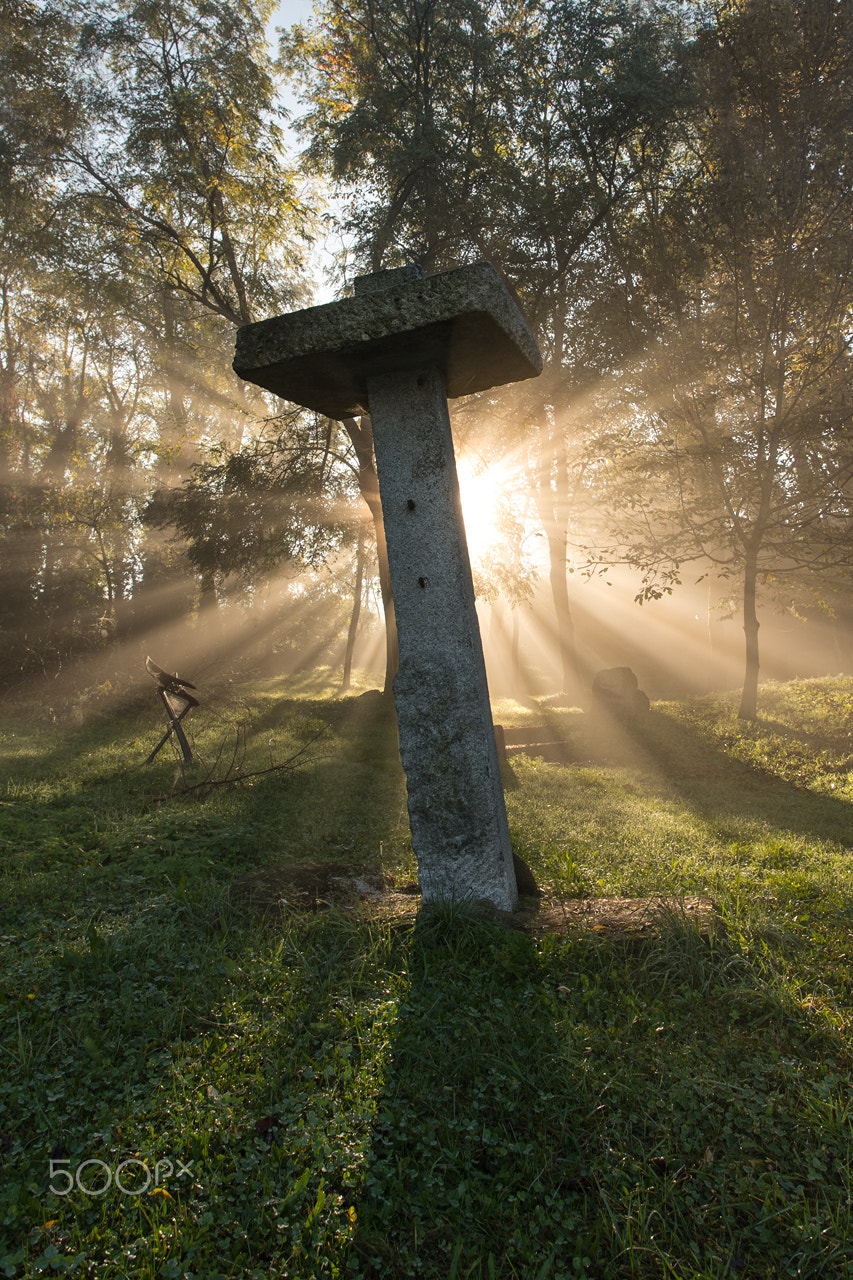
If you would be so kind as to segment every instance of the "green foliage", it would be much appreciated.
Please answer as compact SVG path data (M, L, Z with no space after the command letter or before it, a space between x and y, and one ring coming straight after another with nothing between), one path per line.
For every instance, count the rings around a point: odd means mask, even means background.
M846 213L851 197L850 97L853 75L850 11L827 0L803 5L752 0L714 9L714 21L698 34L693 59L696 93L688 148L672 155L672 166L641 214L631 209L633 289L649 317L650 342L619 373L602 402L599 482L610 516L610 552L597 548L600 559L620 553L645 573L646 594L654 596L679 584L687 561L740 589L746 641L746 670L740 716L756 717L759 658L757 596L775 595L790 605L799 591L820 601L831 569L849 581L851 524L849 435L851 366L848 330L853 290L853 236Z
M241 870L268 863L333 859L348 867L379 863L403 877L413 873L394 727L375 699L332 700L272 684L242 688L194 733L202 757L239 722L247 725L247 762L283 757L330 723L315 752L293 776L151 806L150 797L168 787L174 763L139 766L158 727L153 712L127 711L77 729L29 725L24 710L0 726L6 793L0 808L4 905L0 925L0 1134L6 1174L0 1194L0 1272L13 1280L53 1273L115 1277L450 1277L699 1277L845 1274L853 1265L850 1241L853 927L849 840L853 787L835 771L850 755L852 682L824 680L769 687L763 694L773 717L743 731L732 697L662 705L642 724L601 735L576 711L548 711L600 761L572 769L515 757L519 786L507 795L515 847L558 894L714 894L724 927L708 940L675 911L663 918L660 937L633 948L584 935L531 937L499 928L461 905L424 912L413 925L339 911L262 923L242 911L226 891ZM797 734L801 764L794 774L782 743ZM505 703L501 719L521 722L530 712Z
M255 308L292 298L300 264L299 232L307 227L308 212L300 207L283 153L281 131L275 120L275 82L263 28L271 6L264 0L197 3L191 0L125 5L101 0L87 12L79 37L79 68L84 99L101 125L73 141L69 156L90 179L92 195L122 234L138 236L168 288L234 323L246 323Z
M248 0L231 3L116 4L100 0L91 4L3 5L0 14L0 74L3 90L3 142L0 152L0 482L2 679L38 666L58 668L72 653L100 648L151 620L150 596L177 567L187 584L175 594L185 613L195 604L191 565L159 547L141 518L152 492L178 488L191 461L213 441L249 437L268 413L267 403L240 395L229 366L234 324L249 320L253 308L282 310L304 294L303 259L313 215L299 202L276 117L276 84L265 35L268 6ZM209 571L201 586L211 595L215 584Z
M311 106L300 127L308 137L308 159L322 172L360 194L345 229L355 237L358 257L374 269L413 257L429 270L466 258L479 231L500 162L504 132L499 107L501 86L495 77L496 38L485 7L477 0L446 0L438 6L418 0L401 8L371 0L354 6L333 1L325 6L317 28L296 28L282 39L285 64L302 76Z
M572 621L566 584L567 544L596 502L588 481L595 467L584 455L591 393L640 342L647 326L634 292L618 211L635 209L647 188L655 189L678 137L685 101L684 37L676 14L625 3L594 5L548 0L506 6L485 0L415 0L401 7L390 0L330 1L319 6L315 24L296 28L282 40L283 64L302 78L306 113L298 124L306 139L305 160L335 183L343 202L347 253L370 271L416 259L430 271L477 259L491 260L515 292L544 353L545 372L486 413L459 414L458 427L476 437L476 452L512 466L512 489L533 499L502 534L509 552L482 566L477 585L496 595L500 589L514 607L529 595L530 573L520 523L546 534L565 690L575 678Z
M157 492L146 510L146 522L162 527L173 527L187 547L187 558L203 579L215 576L223 586L231 579L251 588L290 562L317 567L339 550L345 535L346 490L340 476L328 478L329 435L295 412L273 433L261 433L257 438L234 449L221 444L211 449L208 459L195 465L181 489Z

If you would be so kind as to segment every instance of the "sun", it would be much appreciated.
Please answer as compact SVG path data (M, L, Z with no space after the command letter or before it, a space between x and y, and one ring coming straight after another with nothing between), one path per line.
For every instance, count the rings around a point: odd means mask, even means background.
M498 525L499 510L503 494L503 487L499 474L480 460L464 457L459 461L458 474L461 503L469 552L473 559L483 558L499 540Z

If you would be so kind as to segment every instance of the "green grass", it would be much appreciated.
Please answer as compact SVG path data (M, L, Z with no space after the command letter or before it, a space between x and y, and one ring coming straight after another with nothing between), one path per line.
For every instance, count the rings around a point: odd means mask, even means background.
M518 756L506 792L514 844L551 892L575 895L711 893L727 927L710 943L674 914L659 939L637 948L583 937L530 940L453 909L405 926L336 912L264 925L231 905L226 889L246 869L267 863L322 860L378 865L405 879L414 872L393 723L371 699L334 699L318 679L300 688L274 681L209 695L191 723L202 762L184 772L165 750L151 767L141 765L161 731L155 700L97 703L97 719L55 724L22 707L0 721L2 882L0 929L0 1277L336 1277L607 1278L837 1277L853 1274L851 1163L853 1159L853 680L817 680L763 689L764 720L744 727L729 696L662 705L631 731L591 725L579 711L500 706L504 724L550 718L585 762L569 769ZM293 767L234 787L169 795L229 766L256 772L302 752Z

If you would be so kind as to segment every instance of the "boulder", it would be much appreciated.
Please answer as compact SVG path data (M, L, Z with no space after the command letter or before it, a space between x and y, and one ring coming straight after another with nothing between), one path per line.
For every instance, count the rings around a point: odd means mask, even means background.
M592 687L594 707L626 719L638 717L649 711L651 705L647 696L639 687L637 677L629 667L618 667L599 671L594 678Z

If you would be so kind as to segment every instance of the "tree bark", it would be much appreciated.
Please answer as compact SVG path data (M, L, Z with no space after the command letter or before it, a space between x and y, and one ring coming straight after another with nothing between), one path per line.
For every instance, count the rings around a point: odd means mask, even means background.
M556 616L558 649L561 671L561 693L574 693L577 675L575 635L568 588L566 546L565 538L548 536L550 570L549 579Z
M577 680L577 670L575 636L569 596L567 573L567 532L570 509L568 463L565 440L556 424L552 424L551 448L545 447L535 496L540 519L547 538L549 557L549 581L555 610L557 643L561 674L561 693L574 693Z
M223 652L223 620L216 589L216 575L213 570L207 569L200 574L200 592L195 623L195 661L204 666L219 659Z
M757 719L758 678L759 674L759 624L756 607L757 561L753 553L747 555L744 578L743 613L743 627L745 635L745 673L738 718L748 720Z
M353 594L353 606L350 619L344 660L341 690L342 694L348 692L351 686L351 678L353 655L357 630L361 612L365 556L364 551L364 531L360 528L358 537L356 557L356 576Z
M375 529L380 586L386 629L386 664L384 692L390 695L399 662L399 654L393 598L378 479L375 466L372 431L369 418L363 415L360 424L353 418L344 419L342 424L350 438L359 463L358 478L360 491L369 508Z
M515 607L512 611L511 656L512 690L516 696L522 696L530 691L523 687L520 654L520 647L519 643L520 637L519 610Z

